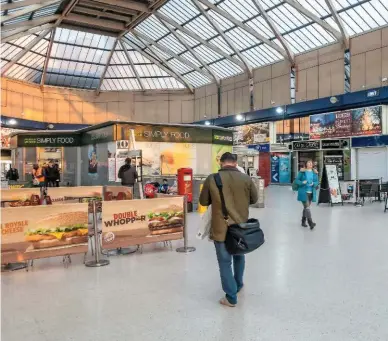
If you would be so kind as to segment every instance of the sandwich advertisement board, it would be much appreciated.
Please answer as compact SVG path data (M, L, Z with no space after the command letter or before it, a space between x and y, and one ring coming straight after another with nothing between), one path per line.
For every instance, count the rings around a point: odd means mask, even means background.
M77 253L86 253L88 249L88 204L83 203L63 205L8 208L2 208L1 211L2 218L1 223L2 237L1 244L1 251L2 263L18 262L33 259L60 256Z
M103 201L102 220L102 248L109 249L133 245L152 243L160 241L174 240L183 238L184 219L184 197L169 197L149 200L113 201Z

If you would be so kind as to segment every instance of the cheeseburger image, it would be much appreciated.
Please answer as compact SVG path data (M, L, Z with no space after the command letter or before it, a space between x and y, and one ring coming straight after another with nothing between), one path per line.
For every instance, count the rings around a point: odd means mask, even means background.
M150 231L150 235L157 235L181 232L183 231L184 219L184 214L181 207L173 205L171 206L154 210L154 212L148 214L149 223L148 226Z
M50 215L36 222L35 229L28 230L25 234L25 240L31 243L32 249L42 249L46 248L66 246L74 244L82 244L88 242L88 216L86 212L72 212L68 213L61 213Z

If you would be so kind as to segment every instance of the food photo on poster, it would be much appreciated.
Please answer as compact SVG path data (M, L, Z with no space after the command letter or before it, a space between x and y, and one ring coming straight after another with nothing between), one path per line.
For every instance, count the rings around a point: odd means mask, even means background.
M247 145L261 143L269 142L269 122L265 122L263 123L258 123L246 125L238 126L234 128L233 145Z
M74 253L85 253L88 249L88 204L73 204L53 206L23 207L2 209L2 223L1 221L2 234L1 247L2 263L7 262L49 257Z
M104 202L102 214L102 232L103 236L102 241L103 248L125 247L125 246L150 243L156 242L158 237L166 240L181 239L184 226L184 214L183 197L169 197L168 199L164 198L160 198L149 200L138 200L111 202Z
M353 136L366 135L374 135L382 133L382 119L381 106L377 106L373 107L370 107L352 110L352 130Z

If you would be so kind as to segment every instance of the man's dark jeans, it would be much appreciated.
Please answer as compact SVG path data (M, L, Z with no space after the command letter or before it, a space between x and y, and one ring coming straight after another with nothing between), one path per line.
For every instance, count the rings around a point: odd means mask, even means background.
M237 294L243 286L243 278L245 266L245 255L231 255L227 250L224 242L220 242L214 241L217 257L219 265L222 287L226 295L227 300L232 304L237 304ZM233 261L233 272L232 269L232 259Z

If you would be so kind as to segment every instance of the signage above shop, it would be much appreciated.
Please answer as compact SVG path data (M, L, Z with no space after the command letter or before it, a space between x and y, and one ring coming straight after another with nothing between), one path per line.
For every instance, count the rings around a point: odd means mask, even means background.
M333 139L331 140L322 140L321 143L321 149L341 149L348 148L349 146L349 140L347 139Z
M268 142L267 144L263 144L251 145L248 146L249 149L253 149L260 152L270 152L270 145Z
M117 140L128 140L132 129L134 130L135 140L139 142L164 142L187 143L207 143L211 144L213 139L212 129L204 129L181 126L163 126L119 124L117 126Z
M316 150L320 150L321 148L321 141L313 141L309 140L307 141L295 141L292 143L292 147L293 151L299 151Z
M84 145L100 143L109 142L114 141L115 139L114 133L115 127L114 125L110 125L110 126L88 131L82 133L82 144Z
M36 135L17 135L17 147L47 147L51 146L55 147L68 146L80 146L81 138L79 134L43 134Z
M213 130L213 144L229 145L233 145L233 131L231 130L232 131Z
M310 139L317 139L337 137L364 136L362 135L378 135L382 133L382 110L381 106L376 106L372 107L369 107L338 112L314 115L310 116Z

